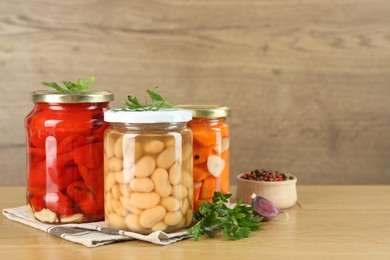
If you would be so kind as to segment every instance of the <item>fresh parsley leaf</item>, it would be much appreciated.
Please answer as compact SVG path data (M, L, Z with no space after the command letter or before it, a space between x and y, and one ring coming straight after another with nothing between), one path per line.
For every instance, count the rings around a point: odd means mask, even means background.
M62 81L62 82L66 87L69 91L70 90L77 88L77 85L69 81Z
M134 96L128 96L128 101L127 101L123 103L129 107L129 108L134 109L142 109L143 107L139 102L137 98Z
M90 91L90 85L95 81L95 77L91 76L86 79L87 80L78 79L75 83L68 81L62 81L62 82L65 87L66 88L60 87L57 83L53 82L42 82L43 85L53 88L62 93L77 93L86 92Z
M149 95L150 96L152 100L157 101L163 101L165 100L162 96L155 92L151 90L148 89L146 90Z
M226 238L230 240L237 240L248 237L250 236L252 231L259 229L261 226L260 221L263 219L253 213L253 207L245 205L242 205L241 199L233 208L227 207L228 200L233 194L223 194L220 192L215 192L213 198L212 202L201 202L199 211L194 214L195 219L198 221L194 226L190 228L188 232L193 235L195 240L198 240L204 234L209 236L213 236L217 230L221 230L221 234Z
M53 88L60 92L64 93L69 92L65 89L64 89L57 84L58 83L52 82L42 82L43 85Z
M89 89L89 86L95 81L95 77L91 76L89 76L86 80L78 79L77 81L77 85L81 87L83 89Z
M150 103L146 100L144 105L141 104L135 96L128 96L128 101L123 102L123 103L125 107L120 110L122 110L129 111L127 110L134 111L157 111L161 109L162 108L174 108L176 107L168 102L168 101L155 91L154 91L147 89L147 93L151 99L151 103ZM158 88L157 86L156 89Z

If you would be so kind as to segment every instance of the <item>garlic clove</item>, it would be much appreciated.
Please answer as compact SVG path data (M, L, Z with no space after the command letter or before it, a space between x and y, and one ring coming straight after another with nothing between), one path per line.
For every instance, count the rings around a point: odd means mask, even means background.
M254 207L255 211L254 213L259 215L259 216L263 217L263 221L269 221L277 216L282 213L286 214L287 216L287 221L288 219L288 214L282 211L278 208L270 201L263 197L259 196L257 196L254 192L252 195L252 206Z
M207 159L207 167L209 172L215 177L216 177L220 176L222 172L225 167L225 161L221 158L215 155L209 155Z
M76 223L82 221L84 216L82 215L84 214L79 213L77 214L75 214L71 216L62 216L60 219L62 224L63 223L73 223L71 222Z
M51 223L59 222L56 214L50 210L48 209L42 209L41 211L37 212L34 213L35 218L36 218L42 222Z
M223 137L225 138L222 138L221 142L214 146L213 149L215 152L219 153L219 154L224 152L229 149L229 138L227 137Z

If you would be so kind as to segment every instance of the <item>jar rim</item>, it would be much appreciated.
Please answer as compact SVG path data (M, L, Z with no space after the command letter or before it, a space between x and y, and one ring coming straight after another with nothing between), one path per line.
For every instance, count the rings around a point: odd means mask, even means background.
M92 90L87 92L73 93L64 93L53 91L39 90L30 93L30 100L35 103L43 102L44 103L98 103L109 102L114 99L114 94L111 92L103 90L95 90L97 91Z
M104 121L111 123L166 123L187 122L192 119L192 115L190 110L182 109L164 109L156 111L131 111L115 109L110 109L104 112Z
M217 118L226 117L230 115L230 108L225 106L217 105L180 105L176 106L185 109L191 110L193 118Z

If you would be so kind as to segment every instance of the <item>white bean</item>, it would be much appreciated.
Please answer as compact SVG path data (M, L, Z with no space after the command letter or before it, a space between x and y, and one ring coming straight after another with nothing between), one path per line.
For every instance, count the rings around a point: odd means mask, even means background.
M105 208L107 211L109 213L114 211L112 205L112 195L110 191L108 192L106 192L105 195Z
M185 217L182 217L180 221L175 226L175 228L181 228L185 226L186 221Z
M135 176L138 177L147 177L152 174L156 166L156 163L152 156L143 156L135 165Z
M140 219L139 215L134 214L130 214L126 216L125 221L127 227L132 231L138 232L142 230L143 228L140 224Z
M115 212L117 214L120 216L125 217L127 215L127 211L126 210L122 204L119 200L112 200L112 205Z
M189 201L193 201L194 191L195 190L191 187L187 189L187 192ZM192 206L191 207L192 209Z
M108 216L108 218L107 223L108 221L108 226L115 229L119 229L122 230L126 228L126 224L125 223L124 218L115 213L110 213Z
M115 157L120 158L124 157L123 156L123 148L122 144L123 140L123 137L121 137L117 139L114 146L114 153Z
M120 196L121 196L121 192L118 184L115 184L112 188L112 195L113 199L118 200L119 200Z
M166 211L164 207L160 205L157 206L149 209L147 209L141 214L140 219L140 224L145 228L152 228L155 224L159 222L164 218Z
M124 184L129 183L132 178L131 173L130 175L128 171L117 171L119 172L115 172L115 178L118 183Z
M104 173L107 174L109 171L109 159L107 155L105 154L107 153L104 153L103 158L104 162L103 160L104 169Z
M192 224L193 218L193 213L192 209L189 209L186 214L185 216L186 220L186 221L185 225L188 226Z
M160 204L165 207L167 211L169 211L173 212L179 210L179 209L181 205L179 200L171 196L167 196L169 197L163 198L161 199Z
M158 168L162 168L167 169L175 162L176 156L176 152L175 147L168 147L158 155L157 160L156 159Z
M107 158L112 158L114 155L114 147L115 141L114 136L113 136L109 133L105 135L104 140L104 148L105 154L109 157Z
M181 177L180 165L176 162L170 167L169 172L169 180L172 185L178 185L180 181Z
M193 183L193 178L191 176L189 172L185 171L183 171L182 174L182 184L186 187L188 188L192 187Z
M119 184L119 188L122 195L128 197L130 196L132 192L130 188L127 184Z
M165 222L161 221L152 226L151 230L154 231L165 231L163 230L167 229L167 224Z
M171 192L172 188L169 181L169 177L167 172L165 169L157 168L153 173L151 177L152 180L154 184L155 191L163 198L168 196Z
M172 226L173 226L177 224L181 221L183 217L180 211L175 211L177 212L167 212L164 218L164 221L167 225Z
M185 215L190 206L189 200L186 198L185 198L182 203L181 208L181 212L184 216Z
M182 172L186 171L188 172L192 172L193 165L193 161L191 156L189 159L182 161Z
M156 192L146 193L141 193L135 192L131 194L130 200L131 204L137 208L142 209L147 209L155 207L159 202L160 198L160 197Z
M187 188L185 186L181 185L175 185L177 186L173 186L172 189L171 195L176 198L180 200L186 197L187 197L188 193Z
M145 143L144 147L144 151L148 153L154 154L158 154L159 153L163 150L165 145L164 144L162 141L158 140L152 140L146 143Z
M192 154L192 147L189 143L185 143L184 145L183 143L182 154L182 160L184 161L190 158Z
M108 166L110 171L115 171L113 172L121 171L123 167L123 163L122 159L114 157L110 159L109 160L109 166Z
M132 205L129 197L122 196L120 199L120 201L126 210L127 210L132 213L139 215L141 215L144 210L142 209L137 208Z
M134 158L136 163L139 159L140 159L143 153L142 152L142 147L141 143L137 142L135 144Z
M149 178L134 178L130 183L130 187L132 191L137 192L143 192L147 193L152 191L154 189L154 185L152 180Z
M171 136L167 138L165 142L165 147L171 147L175 146L176 142L175 138L172 136Z
M104 187L105 185L105 191L110 191L115 184L116 183L115 174L114 172L110 172L105 176L104 185L105 183Z

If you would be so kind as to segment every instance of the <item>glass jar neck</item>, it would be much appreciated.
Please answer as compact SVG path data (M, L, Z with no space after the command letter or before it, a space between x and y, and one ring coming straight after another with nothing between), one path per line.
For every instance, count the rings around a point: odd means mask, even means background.
M189 125L195 124L202 125L206 125L208 126L213 125L217 125L224 124L226 120L226 117L222 117L220 118L194 118L190 121Z
M35 107L39 109L60 110L88 110L101 109L108 108L108 102L88 103L53 103L37 102L36 104L35 102Z
M158 132L175 131L179 131L185 129L187 125L187 122L177 122L173 123L110 123L110 128L120 131L126 131L130 130L132 131L153 132Z

